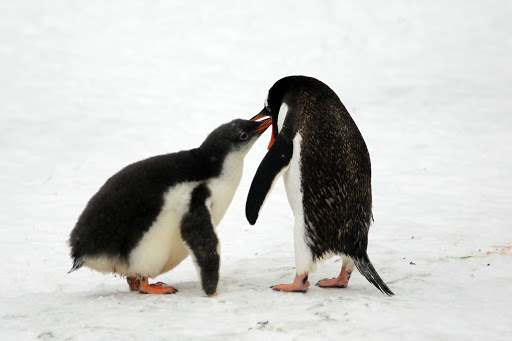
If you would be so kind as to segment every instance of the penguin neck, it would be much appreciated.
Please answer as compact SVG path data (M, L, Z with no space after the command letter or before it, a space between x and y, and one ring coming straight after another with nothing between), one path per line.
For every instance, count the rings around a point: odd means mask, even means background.
M225 159L228 153L222 148L217 148L203 144L195 150L200 154L202 159L203 159L205 164L217 174L222 170L222 166Z
M220 167L220 171L218 177L225 181L233 182L237 184L239 183L243 169L244 159L248 151L236 149L233 149L223 154L219 155L210 156L210 158L214 157L218 157L218 162Z
M207 185L211 192L211 196L210 207L213 225L217 226L222 219L234 196L242 177L245 152L241 150L233 150L225 155L221 163L218 175L207 181Z
M240 180L243 169L244 159L247 152L240 150L234 150L227 154L224 159L222 165L221 177L226 178L238 178L237 184Z

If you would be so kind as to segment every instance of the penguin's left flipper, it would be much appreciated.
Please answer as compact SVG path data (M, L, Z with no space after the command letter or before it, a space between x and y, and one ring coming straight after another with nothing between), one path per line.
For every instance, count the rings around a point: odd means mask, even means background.
M251 184L246 203L246 218L251 225L255 224L258 218L259 212L263 204L274 185L276 181L283 172L287 170L293 154L293 142L286 139L283 139L278 137L275 142L265 156L259 166Z
M203 289L208 296L215 296L217 292L217 287L219 279L219 275L220 257L218 251L218 239L213 226L210 213L206 201L211 194L206 185L202 184L194 189L191 196L189 211L182 219L181 226L181 232L182 238L192 253L195 262L200 271L200 275Z

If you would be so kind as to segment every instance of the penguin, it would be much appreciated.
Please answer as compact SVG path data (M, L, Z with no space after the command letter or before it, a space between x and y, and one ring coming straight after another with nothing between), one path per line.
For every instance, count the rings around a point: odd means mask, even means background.
M178 292L176 288L161 282L149 285L148 278L154 277L173 269L191 253L200 276L203 290L209 296L216 295L219 278L219 244L215 229L223 217L241 180L244 158L257 139L271 124L270 120L257 122L248 120L236 119L213 130L198 148L153 157L128 165L110 178L88 202L70 235L69 242L73 264L70 273L84 266L105 273L119 274L126 277L130 290L150 294L172 294Z
M306 292L309 286L308 276L318 261L337 255L343 259L339 277L320 280L317 285L323 288L346 288L355 265L363 276L384 294L394 295L375 270L367 255L368 234L372 218L371 165L368 151L364 140L355 123L335 92L324 83L314 78L303 76L290 76L278 80L268 91L263 110L251 119L258 120L264 117L272 119L272 135L268 151L258 168L251 184L246 203L246 218L252 226L256 223L261 208L278 178L282 175L288 200L294 214L294 242L296 273L293 283L276 285L270 288L279 291Z

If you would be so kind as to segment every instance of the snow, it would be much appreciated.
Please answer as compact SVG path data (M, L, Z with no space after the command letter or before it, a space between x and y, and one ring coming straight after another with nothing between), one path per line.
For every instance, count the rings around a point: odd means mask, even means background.
M512 236L508 215L512 202L512 132L512 38L512 2L500 1L295 1L137 2L92 0L85 2L24 0L0 3L0 152L4 159L0 176L0 242L1 254L0 335L4 340L179 339L321 339L339 337L351 339L509 339L512 334ZM66 239L87 201L109 176L127 164L153 155L197 147L213 128L236 117L250 118L261 110L268 89L277 79L290 74L312 75L330 85L340 96L365 137L372 159L375 224L371 227L368 253L376 268L397 296L387 298L355 271L348 288L327 290L312 286L307 294L273 292L268 286L294 280L293 219L281 180L269 197L255 226L249 226L244 215L245 200L252 177L265 153L270 135L267 131L248 154L242 182L218 230L221 243L221 279L218 297L208 298L201 289L195 267L189 258L175 269L157 278L179 288L177 295L152 296L129 292L125 280L85 269L68 275L71 266ZM335 258L321 264L310 277L311 282L337 275L342 264Z

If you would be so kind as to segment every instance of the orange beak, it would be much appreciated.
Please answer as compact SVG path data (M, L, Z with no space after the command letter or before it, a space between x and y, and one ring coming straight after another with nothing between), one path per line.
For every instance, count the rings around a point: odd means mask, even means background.
M272 119L267 118L267 119L261 121L261 123L258 127L254 132L254 133L259 131L267 129L272 123Z
M252 118L251 119L252 121L256 121L262 118L269 118L265 120L261 122L263 122L256 131L263 130L261 129L265 129L268 127L272 124L272 117L269 115L263 114L259 113L261 114L258 114ZM273 144L275 140L274 132L272 128L272 132L271 139L270 141L267 149L270 149Z

